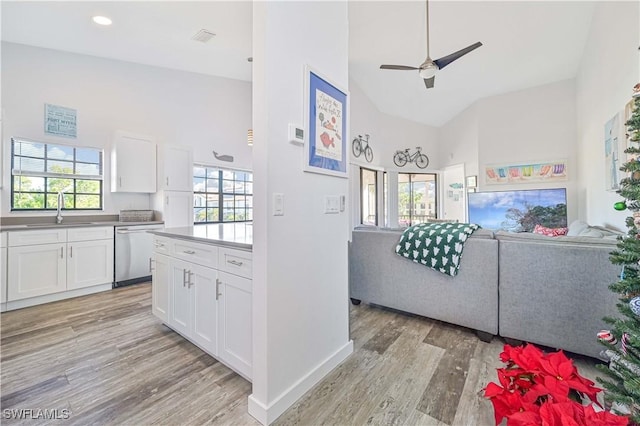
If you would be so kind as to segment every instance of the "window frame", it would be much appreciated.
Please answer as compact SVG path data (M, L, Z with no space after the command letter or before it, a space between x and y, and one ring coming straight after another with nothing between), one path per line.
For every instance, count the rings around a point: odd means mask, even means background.
M195 191L195 183L192 183L192 191L194 195L194 199L192 207L193 211L192 217L194 225L207 224L232 223L244 223L253 221L253 190L250 193L246 191L246 184L250 182L253 189L253 173L246 170L221 168L221 167L202 164L193 164L192 179L205 179L205 191ZM218 211L217 220L206 220L208 216L206 211L210 208L205 204L205 206L196 206L196 195L202 194L206 200L208 195L218 195ZM225 220L224 196L230 196L234 198L234 204L233 208L234 214L234 220ZM229 182L233 182L234 189L237 183L242 183L245 189L243 193L235 192L224 192L224 181ZM212 192L206 191L207 187L207 181L210 179L218 180L217 192ZM241 196L245 197L245 206L239 209L235 204L235 196ZM196 208L205 210L205 221L196 221ZM244 210L245 216L245 220L235 220L237 210ZM251 180L236 180L236 173L243 173ZM204 176L196 176L195 171L196 168L203 168L205 171ZM234 174L234 179L224 179L224 172L230 172ZM209 177L209 171L217 171L217 177ZM247 198L251 197L251 207L247 207ZM247 211L251 212L250 216Z
M375 194L373 208L374 223L372 226L379 226L378 201L379 194L378 181L378 170L368 168L364 167L360 167L360 224L365 224L364 217L364 195L365 197L363 174L365 172L373 172L374 182L374 192Z
M31 140L26 138L11 137L11 167L10 212L46 211L57 211L57 192L50 191L48 187L49 179L64 179L72 181L73 191L62 192L64 195L71 196L73 201L73 207L69 207L68 198L65 199L63 211L104 211L104 149L88 146L81 146L55 142L48 142ZM43 194L43 208L15 208L15 194ZM40 178L44 180L42 191L16 191L16 179L21 177ZM16 156L22 158L30 158L44 161L44 171L42 172L16 170L15 165ZM44 146L44 156L40 157L16 154L15 147L17 142L40 144ZM72 163L74 172L73 174L51 172L47 171L47 161L63 161ZM48 155L50 147L61 146L73 149L73 160L63 160L59 158L50 158ZM98 163L76 160L76 149L95 150L99 156ZM83 195L98 196L99 202L99 207L76 207L78 197ZM98 193L77 192L78 181L98 181L99 189ZM74 174L78 164L85 164L98 165L99 175ZM56 206L48 206L50 195L56 195Z
M409 226L414 225L413 220L414 215L413 212L415 207L413 198L414 188L414 182L411 176L418 175L426 175L433 176L433 183L435 190L434 205L435 217L432 219L438 219L438 206L439 200L438 193L439 195L438 186L438 173L426 173L404 172L398 172L398 177L401 175L408 175L408 182L401 182L409 184L409 209L408 220ZM400 211L399 205L400 199L399 195L400 193L399 188L396 188L398 196L398 222L400 223L401 216ZM400 180L398 178L398 186L401 184ZM429 222L427 221L419 223Z

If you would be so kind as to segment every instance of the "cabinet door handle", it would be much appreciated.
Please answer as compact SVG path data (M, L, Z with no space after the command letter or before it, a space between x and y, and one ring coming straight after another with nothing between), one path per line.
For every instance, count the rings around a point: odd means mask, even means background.
M222 294L219 291L219 287L221 283L221 282L217 277L216 280L216 299L217 301Z
M61 249L61 256L60 254L61 259L62 259L64 255L63 251L64 249L62 246Z
M122 177L117 178L119 179L119 187L122 187Z
M70 252L70 258L74 257L73 256L73 246L69 246Z
M234 260L227 260L227 263L229 263L236 266L240 266L239 267L243 265L243 262Z
M154 259L150 257L149 260L149 271L150 273L154 271L154 269L152 265L153 265Z
M166 200L166 204L168 207L169 203L169 198L167 195Z
M190 288L194 283L192 279L192 278L194 274L192 271L188 271L188 287Z
M186 283L187 277L186 279L187 270L185 269L183 269L183 287L186 287Z
M167 175L166 180L166 185L169 186L169 178Z
M192 255L196 253L196 251L190 250L184 250L183 253L187 254Z

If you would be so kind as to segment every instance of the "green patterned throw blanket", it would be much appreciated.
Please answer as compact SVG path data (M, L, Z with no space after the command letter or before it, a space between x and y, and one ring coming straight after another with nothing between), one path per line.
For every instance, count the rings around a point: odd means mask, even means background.
M425 223L412 226L404 231L396 247L396 254L451 276L457 276L464 243L475 230L479 229L480 225L465 223Z

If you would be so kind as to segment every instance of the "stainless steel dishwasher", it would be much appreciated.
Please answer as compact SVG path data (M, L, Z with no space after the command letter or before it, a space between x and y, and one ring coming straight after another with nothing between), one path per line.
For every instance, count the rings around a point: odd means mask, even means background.
M153 245L153 234L146 231L162 229L163 225L159 224L149 225L126 225L125 224L115 226L115 254L114 277L114 287L120 287L140 282L151 280L150 259L152 257Z

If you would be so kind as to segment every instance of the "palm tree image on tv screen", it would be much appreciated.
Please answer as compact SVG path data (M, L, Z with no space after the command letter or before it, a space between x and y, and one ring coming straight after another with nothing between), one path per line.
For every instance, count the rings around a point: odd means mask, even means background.
M536 225L552 228L567 227L567 217L566 188L557 189L523 190L510 191L469 193L468 205L469 209L469 222L478 224L486 229L497 230L503 230L513 232L532 232Z

